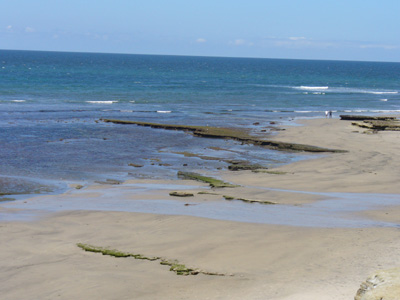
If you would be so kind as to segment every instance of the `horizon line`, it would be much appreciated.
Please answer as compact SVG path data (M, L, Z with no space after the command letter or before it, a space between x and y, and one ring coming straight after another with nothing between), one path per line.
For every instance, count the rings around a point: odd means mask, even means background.
M384 63L400 63L400 61L387 61L381 60L383 61L373 60L362 60L340 59L330 59L296 58L288 58L260 57L238 56L231 56L209 55L201 55L179 54L168 54L146 53L139 53L117 52L111 52L89 51L78 51L56 50L42 50L20 49L0 49L0 51L11 51L42 52L70 53L93 54L105 54L126 55L130 55L167 56L190 57L218 58L233 58L256 59L284 60L295 60L318 61L327 61L350 62L361 62Z

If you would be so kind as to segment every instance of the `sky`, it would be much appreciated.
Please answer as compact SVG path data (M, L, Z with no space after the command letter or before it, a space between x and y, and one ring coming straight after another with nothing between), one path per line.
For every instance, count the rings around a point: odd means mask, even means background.
M400 62L400 0L395 0L229 0L203 0L199 1L183 0L7 0L0 0L0 49L88 52L210 56L277 58L382 61Z

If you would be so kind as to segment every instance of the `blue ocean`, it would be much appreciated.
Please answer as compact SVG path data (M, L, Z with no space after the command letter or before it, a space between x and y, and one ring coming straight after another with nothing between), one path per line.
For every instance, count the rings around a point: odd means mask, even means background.
M326 110L332 110L335 118L342 114L392 114L400 112L400 63L238 58L75 53L0 50L0 193L23 192L31 181L84 181L137 178L175 178L178 170L213 172L228 167L224 161L202 159L197 156L244 160L262 164L268 167L291 162L307 156L274 151L233 141L199 138L182 132L127 125L120 125L102 122L101 118L118 119L170 124L202 125L245 128L260 136L275 134L274 127L291 124L297 119L323 117ZM182 152L195 154L185 156Z

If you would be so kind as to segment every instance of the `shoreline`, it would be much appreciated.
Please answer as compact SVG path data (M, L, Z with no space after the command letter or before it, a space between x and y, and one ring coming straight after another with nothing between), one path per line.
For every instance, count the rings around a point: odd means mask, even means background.
M400 246L397 228L318 228L246 223L208 219L189 216L126 212L68 210L49 215L33 222L0 222L0 239L6 247L0 251L3 271L0 278L4 284L0 289L1 294L8 299L19 299L28 297L69 299L75 297L114 299L134 298L141 299L206 299L270 299L281 300L310 299L342 300L354 297L360 284L374 270L391 268L399 258L397 250ZM351 126L349 122L332 119L301 120L302 126L291 126L272 138L281 141L298 142L325 147L337 148L345 142L349 151L297 162L272 169L283 173L272 174L247 171L220 171L222 179L242 186L242 188L226 188L217 192L253 199L272 199L279 204L293 206L322 202L320 197L310 197L305 193L291 193L256 190L250 186L313 192L330 192L400 194L398 185L400 161L396 156L400 147L400 138L397 132L381 132L369 135ZM188 276L177 276L164 267L154 263L127 258L116 258L85 252L77 247L76 243L84 243L152 256L163 256L206 271L234 275L217 277L204 275ZM128 200L134 201L144 197L134 192L144 192L122 184L117 186L96 185L66 192L67 196L86 194L79 201L87 199L112 199L116 194L103 192L114 188L125 190L130 196ZM399 223L400 219L386 213L399 207L384 206L361 213L369 218ZM183 203L218 202L217 196L209 195L204 199L197 195L192 199L174 199ZM148 189L144 200L167 196L163 190L158 194ZM211 190L207 185L196 182L196 190ZM173 181L188 186L187 190L193 190L191 181ZM60 196L49 195L34 198L38 200Z

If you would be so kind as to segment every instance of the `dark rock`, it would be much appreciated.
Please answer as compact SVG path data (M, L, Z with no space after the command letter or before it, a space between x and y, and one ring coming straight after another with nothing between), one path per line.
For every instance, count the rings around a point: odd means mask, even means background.
M185 197L193 197L194 195L193 193L185 192L173 191L175 192L170 192L169 194L170 196Z
M96 183L103 184L118 185L124 182L121 182L123 181L112 179L108 179L105 181L95 181Z
M396 120L396 117L392 117L376 116L371 116L353 115L340 115L341 120L348 120L357 121L374 120L378 120L385 121L392 120Z
M232 171L247 170L268 169L267 168L261 165L257 164L233 164L229 166L228 169Z
M142 167L144 166L140 164L130 163L127 165L138 168Z

